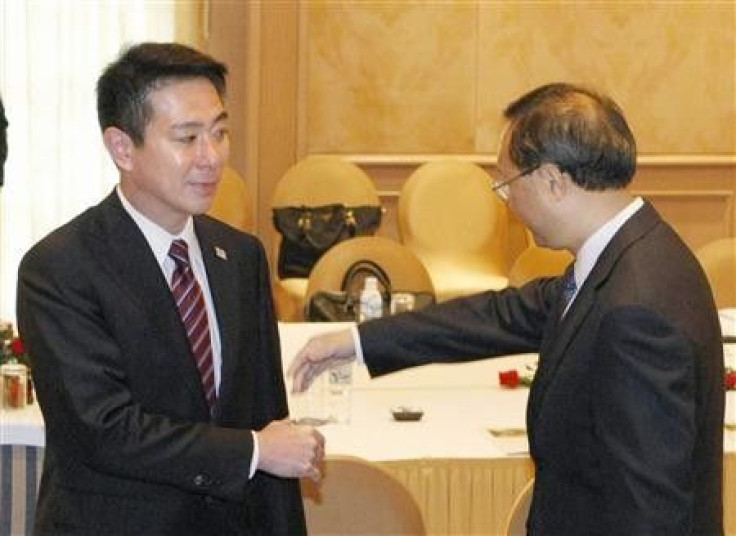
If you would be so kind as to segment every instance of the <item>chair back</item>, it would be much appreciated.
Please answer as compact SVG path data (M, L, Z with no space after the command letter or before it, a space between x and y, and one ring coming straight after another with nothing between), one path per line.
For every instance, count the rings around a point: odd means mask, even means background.
M527 534L526 523L527 521L533 493L534 479L531 479L524 487L515 499L508 516L506 520L506 529L504 534L507 536L524 536Z
M540 277L551 276L557 276L563 274L568 265L574 261L574 257L568 251L562 250L554 250L542 247L532 244L522 251L513 263L508 273L509 286L519 287L532 280Z
M310 480L302 480L301 485L308 531L309 535L348 535L352 534L373 535L418 535L425 534L424 524L418 505L410 493L402 483L377 464L360 458L347 456L330 456L325 459L322 480L318 486Z
M376 189L370 177L358 166L340 157L324 155L310 155L299 161L286 172L276 185L270 208L296 206L318 206L339 203L349 206L380 206L380 200ZM280 279L277 274L274 283L274 291L279 319L285 321L301 321L308 278L292 278ZM278 267L278 258L281 241L281 235L276 233L274 243L273 265Z
M383 237L372 236L368 237L358 237L339 243L328 251L315 265L308 279L306 297L307 302L318 291L339 291L348 270L354 263L364 260L373 261L384 270L391 284L392 289L399 291L426 292L434 295L434 289L430 275L418 257L407 247L393 240Z
M400 194L398 205L398 224L401 241L421 259L431 275L439 300L506 285L507 213L506 205L492 192L490 176L476 164L459 160L447 159L426 163L416 169L405 182Z
M736 238L732 237L715 240L701 247L695 253L703 268L712 290L718 309L736 307Z
M324 155L310 155L296 163L284 174L275 187L271 207L300 206L317 206L335 203L342 203L349 206L366 205L380 206L380 202L376 189L370 177L358 166L340 157Z
M208 214L242 231L250 233L254 232L254 220L252 199L244 179L234 168L227 166L223 171L218 189Z

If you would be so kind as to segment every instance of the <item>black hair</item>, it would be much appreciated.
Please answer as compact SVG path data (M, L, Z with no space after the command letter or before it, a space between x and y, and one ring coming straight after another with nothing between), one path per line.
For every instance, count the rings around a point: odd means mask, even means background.
M152 118L152 110L147 99L151 91L172 80L204 77L212 83L221 99L225 98L227 69L226 65L190 47L176 43L159 43L147 42L132 46L123 51L117 60L107 66L97 83L97 103L99 124L103 131L110 126L116 127L127 133L138 147L143 143L145 128Z
M636 170L636 145L634 137L619 106L610 98L585 87L562 83L555 83L542 86L524 95L509 105L504 112L504 117L510 121L509 158L520 169L531 169L546 163L556 164L560 170L569 174L577 185L588 190L621 189L630 183Z

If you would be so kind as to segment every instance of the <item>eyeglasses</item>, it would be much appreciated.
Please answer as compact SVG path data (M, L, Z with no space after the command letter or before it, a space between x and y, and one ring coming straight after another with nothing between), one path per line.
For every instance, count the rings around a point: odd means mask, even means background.
M537 170L541 166L537 165L523 171L516 175L508 179L501 181L497 178L493 176L493 182L492 189L504 202L508 201L509 194L509 190L508 186L513 182Z

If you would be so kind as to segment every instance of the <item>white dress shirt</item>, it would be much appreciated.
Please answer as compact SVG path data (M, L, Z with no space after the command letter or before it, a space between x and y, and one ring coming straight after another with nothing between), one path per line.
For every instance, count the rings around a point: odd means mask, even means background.
M644 204L642 197L636 197L633 201L602 226L587 239L576 255L574 265L574 274L576 286L576 290L567 306L568 309L577 295L578 292L593 269L600 255L619 230Z
M181 238L187 243L188 247L190 262L195 278L201 289L204 297L208 319L213 356L213 362L216 394L218 393L221 380L221 344L216 314L199 243L193 228L193 219L189 217L182 232L178 235L174 236L135 209L125 197L118 185L116 191L125 209L130 215L145 237L158 263L167 282L171 285L172 277L175 267L175 261L168 255L173 240Z
M178 235L174 236L135 209L126 198L118 184L116 192L123 206L144 235L158 263L167 282L170 286L175 266L175 262L168 254L173 240L181 238L187 242L192 270L204 296L209 325L212 350L216 393L219 395L219 389L221 381L221 369L222 361L220 336L216 314L200 246L194 230L192 216L189 217L182 232ZM259 457L259 446L257 434L252 431L254 447L250 468L250 478L252 478L256 470Z

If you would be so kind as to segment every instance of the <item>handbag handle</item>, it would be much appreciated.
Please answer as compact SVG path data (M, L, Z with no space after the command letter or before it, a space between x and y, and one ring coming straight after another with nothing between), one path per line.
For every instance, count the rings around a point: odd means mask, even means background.
M344 276L341 285L341 289L349 294L359 294L362 287L355 289L355 284L360 278L361 282L368 276L375 276L379 284L383 289L381 293L383 298L384 304L388 305L391 294L391 282L389 277L385 270L379 265L371 260L364 259L355 262L349 267Z

